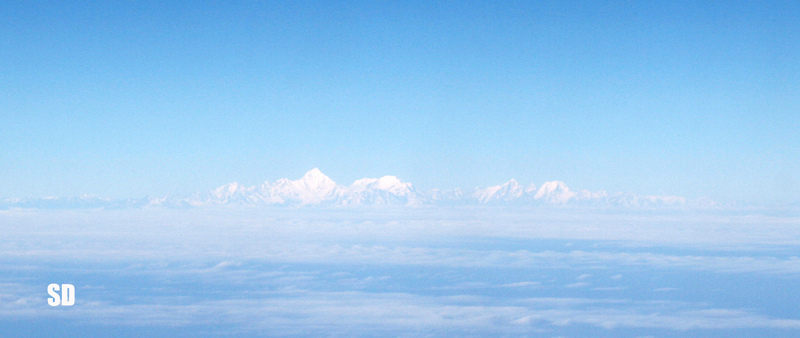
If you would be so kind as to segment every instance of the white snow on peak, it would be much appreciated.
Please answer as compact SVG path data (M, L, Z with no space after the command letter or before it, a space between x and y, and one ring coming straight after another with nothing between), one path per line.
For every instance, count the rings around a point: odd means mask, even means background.
M301 179L293 180L283 178L273 182L266 182L258 187L245 187L235 181L183 202L188 205L202 206L212 204L285 205L407 205L430 204L444 205L485 204L520 205L610 205L640 207L685 205L689 202L685 198L674 196L644 196L618 193L610 196L606 191L592 192L585 190L572 191L563 181L548 181L538 188L532 183L526 186L512 179L503 184L484 188L477 188L471 192L463 192L459 189L443 191L435 189L425 194L419 193L411 183L401 181L398 177L389 175L378 178L365 178L357 180L348 186L340 186L318 169L314 168L306 173Z
M348 187L341 188L338 193L339 195L337 199L338 204L347 205L411 205L421 203L421 198L410 183L403 182L398 178L394 176L384 176L380 178L364 178L356 181Z
M233 182L222 186L214 190L215 195L230 195L241 189L241 185L237 182Z
M420 204L421 198L410 183L403 182L395 176L384 176L380 178L366 178L356 181L350 186L340 186L315 167L298 180L280 179L274 182L266 182L258 187L246 188L235 182L210 191L210 203L219 204L237 203L269 205L308 205L329 204L352 205L401 205ZM193 201L194 205L204 205L209 203L202 201Z
M270 204L318 204L334 195L337 188L336 183L328 177L322 173L319 169L315 168L306 173L301 179L297 180L280 179L271 184L268 181L262 184L260 191L264 201Z
M411 183L404 183L400 181L397 177L393 176L383 176L378 180L377 184L378 189L385 190L400 190L407 189L411 187Z
M525 187L519 184L515 179L512 179L501 185L484 188L478 188L473 195L480 203L505 202L520 199L527 199L527 197L535 191L535 185L531 184Z
M364 178L356 181L350 186L350 190L356 191L375 190L381 190L396 193L401 193L405 194L411 191L412 187L411 183L405 183L395 176L384 176L378 179L374 178Z
M329 188L336 185L334 181L324 174L317 168L314 168L306 173L300 180L302 182L307 186L311 188Z
M248 192L253 190L253 188L247 188L241 185L237 182L233 182L222 186L212 191L212 196L219 200L223 200L227 201L232 199L241 198L245 196Z
M359 190L359 191L368 189L368 187L374 185L378 180L379 179L371 178L365 178L354 181L352 185L349 187L353 190Z
M327 176L322 173L319 169L315 168L306 173L299 181L293 181L300 183L309 190L324 194L331 192L337 186L335 182Z
M576 193L572 192L566 185L566 184L560 181L551 181L543 184L535 194L534 199L538 200L543 199L548 202L553 203L563 204L568 202L572 198L576 196Z
M174 197L154 198L116 202L91 196L72 197L68 198L50 197L34 199L10 199L0 200L0 208L9 207L67 208L72 207L88 208L107 206L116 207L131 206L203 207L217 205L236 205L259 206L279 205L286 206L321 205L368 205L372 206L393 205L410 206L428 204L447 206L483 204L516 205L572 205L630 207L639 208L684 206L717 205L714 201L688 200L684 197L644 195L625 193L608 194L604 191L572 190L562 181L548 181L538 188L532 183L525 186L513 179L499 185L465 191L460 189L444 190L433 189L425 193L418 192L411 183L404 182L397 177L388 175L378 178L365 178L357 180L348 186L340 186L315 167L297 180L282 178L272 182L265 182L259 186L246 187L236 181L205 192L195 194L187 198Z

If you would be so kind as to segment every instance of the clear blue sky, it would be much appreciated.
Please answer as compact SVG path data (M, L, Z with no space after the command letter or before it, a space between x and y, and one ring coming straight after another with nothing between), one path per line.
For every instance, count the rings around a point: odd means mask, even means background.
M343 185L360 178L392 174L423 189L497 185L513 177L523 183L562 180L573 188L764 202L799 201L800 191L800 3L787 1L497 2L287 2L30 2L2 1L0 13L0 197L99 195L112 198L187 194L235 181L250 185L283 177L296 178L315 166Z

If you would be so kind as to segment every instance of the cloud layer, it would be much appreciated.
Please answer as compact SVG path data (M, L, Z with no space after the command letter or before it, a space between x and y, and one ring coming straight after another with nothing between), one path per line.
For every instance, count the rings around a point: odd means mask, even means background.
M306 209L62 210L0 210L0 323L65 321L78 328L132 332L144 327L163 333L177 329L184 334L307 335L491 335L634 335L705 330L783 334L800 330L792 294L799 294L798 217L791 214L676 211L617 212L506 208L499 214L493 207L310 210ZM69 309L49 308L44 287L51 282L76 284L77 303Z

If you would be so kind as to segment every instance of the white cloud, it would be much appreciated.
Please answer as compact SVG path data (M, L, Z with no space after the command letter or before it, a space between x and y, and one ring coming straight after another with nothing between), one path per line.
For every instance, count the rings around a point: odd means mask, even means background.
M657 288L652 291L656 292L668 292L678 290L677 288L668 287L665 287L661 288Z
M539 286L542 284L540 282L524 281L526 282L522 282L510 283L501 285L501 287L513 287L511 288L520 287L534 287Z
M572 283L565 286L565 287L570 288L578 288L587 287L591 285L590 283L582 282L578 282L576 283Z
M633 299L605 299L528 296L590 294L605 298L619 294L614 290L634 290L638 275L625 269L635 267L654 271L753 274L768 278L793 278L800 274L800 259L781 250L794 247L799 226L796 217L676 214L544 214L516 209L500 215L476 207L445 212L425 210L386 210L355 213L348 211L315 212L275 210L221 212L207 210L6 212L0 213L2 274L0 288L0 320L21 316L29 318L69 317L81 321L127 325L191 326L206 323L241 328L251 333L269 328L285 334L363 332L368 335L398 332L502 332L515 335L581 324L604 328L646 328L676 330L746 328L800 328L798 320L763 316L758 309L725 308L709 303L686 303L670 301L677 293L656 285L684 288L679 282L663 281L646 288L667 301L649 302ZM84 282L95 295L84 299L69 312L58 312L45 306L41 287L24 285L19 281L59 260L78 264L111 266L109 274L124 272L153 281L194 281L231 287L211 300L187 295L179 301L153 291L171 284L155 283L128 297L128 304L100 296L114 292L113 285L103 281ZM418 284L404 273L425 270L436 283ZM572 246L546 244L553 240L569 241ZM106 271L98 267L90 272L101 275Z
M384 330L402 332L423 332L433 329L457 332L512 332L521 333L574 325L590 325L606 329L633 328L679 330L704 329L773 328L800 329L800 320L772 318L739 309L710 308L700 303L584 299L580 298L535 298L505 301L499 299L436 297L403 293L319 292L298 290L290 293L272 292L266 297L186 302L179 305L170 298L155 298L153 302L124 305L93 301L84 301L69 311L52 311L38 301L34 302L28 298L6 295L0 307L0 317L22 317L71 318L82 322L137 326L148 325L183 326L205 324L239 327L251 334L265 329L272 334L327 332L349 332L355 334L373 334Z
M592 289L596 291L615 291L624 290L627 288L621 287L596 287Z

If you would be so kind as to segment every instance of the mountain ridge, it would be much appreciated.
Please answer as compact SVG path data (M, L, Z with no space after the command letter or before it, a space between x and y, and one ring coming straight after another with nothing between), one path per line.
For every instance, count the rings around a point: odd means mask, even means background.
M550 206L567 206L571 205L588 206L650 207L699 205L712 206L717 204L709 199L690 200L679 196L639 195L628 193L610 194L604 191L572 190L562 181L548 181L538 187L532 183L524 185L513 179L499 185L475 188L470 190L455 189L447 190L434 189L424 192L395 176L388 175L378 178L362 178L349 185L340 185L315 167L297 180L282 178L272 182L266 181L260 185L247 187L237 182L232 182L210 190L185 197L161 197L137 199L111 200L89 195L65 198L51 197L44 198L6 199L0 202L0 209L17 208L41 208L45 209L68 208L137 208L146 207L197 208L217 206L291 206L295 207L312 206L420 206L427 205L442 206L465 205Z
M484 187L478 187L466 192L461 189L444 190L436 189L421 193L410 183L404 182L397 177L388 175L378 178L362 178L347 186L337 184L315 167L298 180L280 179L273 183L265 182L259 187L244 187L235 182L214 189L210 199L197 196L189 204L198 205L250 204L257 205L338 205L343 206L366 205L547 205L608 205L631 206L680 206L689 203L688 199L677 196L640 195L619 193L610 195L604 191L572 190L562 181L548 181L538 187L534 184L523 185L513 179L499 185ZM232 193L220 194L219 191Z

